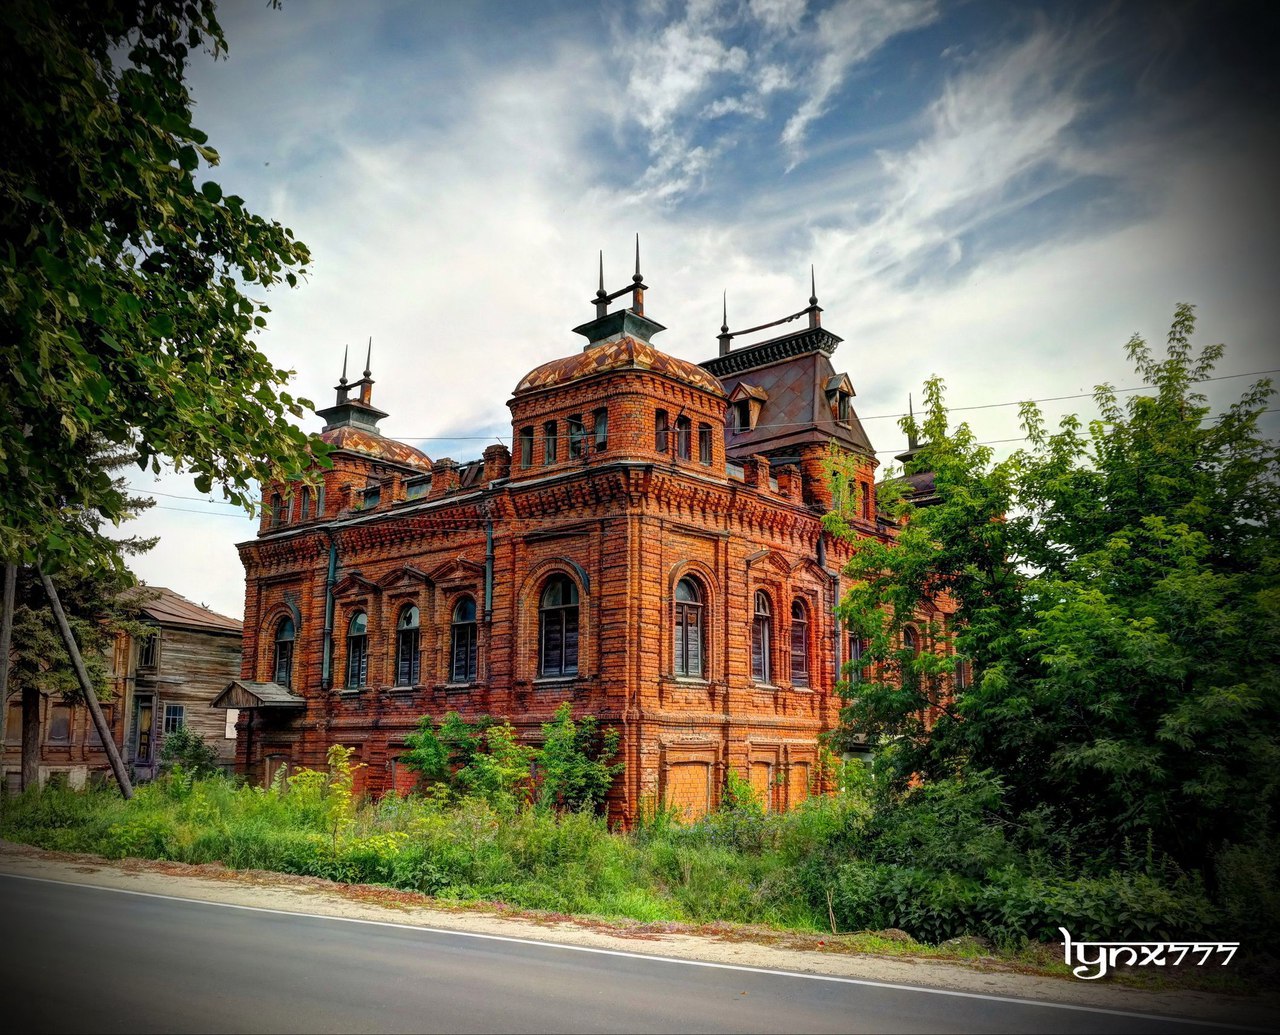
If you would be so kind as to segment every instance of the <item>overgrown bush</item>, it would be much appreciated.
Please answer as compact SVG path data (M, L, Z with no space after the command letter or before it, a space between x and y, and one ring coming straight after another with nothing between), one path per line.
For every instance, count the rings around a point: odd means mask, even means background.
M160 760L163 767L195 777L211 776L219 772L217 750L196 732L184 724L164 736L160 752Z

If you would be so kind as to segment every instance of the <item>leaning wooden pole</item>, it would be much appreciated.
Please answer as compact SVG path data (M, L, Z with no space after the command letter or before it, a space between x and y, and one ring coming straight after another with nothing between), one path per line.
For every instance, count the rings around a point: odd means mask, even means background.
M10 650L17 575L17 564L9 563L5 565L4 576L3 602L0 606L0 752L7 741L8 695L8 681L10 665Z
M105 720L72 631L61 606L56 589L51 580L43 571L38 569L41 581L49 600L57 624L100 739L106 752L122 795L126 800L132 798L133 790L125 765Z

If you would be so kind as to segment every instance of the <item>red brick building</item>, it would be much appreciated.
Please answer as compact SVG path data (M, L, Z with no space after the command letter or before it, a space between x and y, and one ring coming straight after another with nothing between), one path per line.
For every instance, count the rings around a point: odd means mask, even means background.
M503 716L533 743L562 701L619 729L625 770L614 792L613 815L627 823L646 805L660 802L697 815L716 805L729 768L748 778L773 807L788 807L821 787L818 736L838 721L836 683L851 648L833 612L851 545L824 533L820 519L832 500L822 461L831 443L854 458L862 491L857 532L870 538L894 535L875 510L875 455L852 406L853 386L829 361L841 339L821 326L818 302L758 332L804 318L802 328L741 348L722 327L719 355L699 365L662 353L650 341L663 327L645 316L640 274L616 294L596 293L596 319L574 330L588 338L586 348L541 365L519 381L510 400L514 453L497 444L471 464L435 459L378 433L370 370L352 385L342 378L334 405L320 411L334 463L319 487L272 488L258 538L239 546L246 573L243 670L216 704L241 709L236 764L254 779L267 779L281 764L320 766L333 742L355 748L366 790L376 793L412 783L396 759L421 715ZM631 307L609 314L609 302L629 291Z

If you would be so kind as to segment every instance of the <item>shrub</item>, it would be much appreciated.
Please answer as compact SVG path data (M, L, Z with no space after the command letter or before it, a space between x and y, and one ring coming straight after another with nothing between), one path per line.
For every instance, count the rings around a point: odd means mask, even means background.
M164 767L180 776L184 773L196 778L214 775L220 772L217 751L192 729L184 724L164 736L160 752L160 760Z

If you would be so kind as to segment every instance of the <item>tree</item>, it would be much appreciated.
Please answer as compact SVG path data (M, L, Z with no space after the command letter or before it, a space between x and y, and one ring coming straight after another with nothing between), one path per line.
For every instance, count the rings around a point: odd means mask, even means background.
M542 725L544 743L537 753L536 762L539 774L538 803L544 808L556 808L569 811L601 811L615 779L625 769L622 762L610 764L618 751L619 733L616 729L600 730L596 717L588 715L574 721L570 704L566 701L557 709L553 721Z
M940 381L927 384L928 411L922 430L926 443L913 466L934 471L939 503L928 507L897 506L907 523L894 544L862 543L847 572L857 583L842 605L842 615L869 643L863 659L877 675L848 688L843 733L865 732L881 746L889 776L901 791L912 781L996 773L1005 792L999 812L1014 823L1048 815L1104 867L1143 837L1184 865L1202 866L1226 845L1273 833L1280 753L1280 450L1258 433L1258 418L1273 392L1262 380L1216 417L1193 385L1210 377L1223 347L1192 349L1193 308L1178 306L1162 360L1136 335L1127 350L1147 390L1122 403L1109 385L1095 391L1101 417L1087 424L1068 416L1051 435L1033 404L1022 407L1028 447L997 463L966 426L948 427ZM939 592L958 602L957 623L935 630L942 652L908 656L898 638L903 622ZM970 661L976 675L926 731L919 711L929 682L948 681L958 658Z
M0 381L0 559L58 565L122 562L85 523L65 520L69 508L117 521L127 513L128 501L103 468L82 463L86 442L96 437L158 472L160 456L191 472L201 492L219 481L228 499L249 506L252 482L298 477L326 449L288 422L311 405L281 390L289 375L258 353L251 336L264 326L268 306L248 292L284 281L294 286L310 255L288 228L253 214L202 172L219 161L205 134L194 126L184 75L191 52L204 46L216 57L227 46L210 0L14 0L0 7L0 138L0 336L5 343L7 373Z

